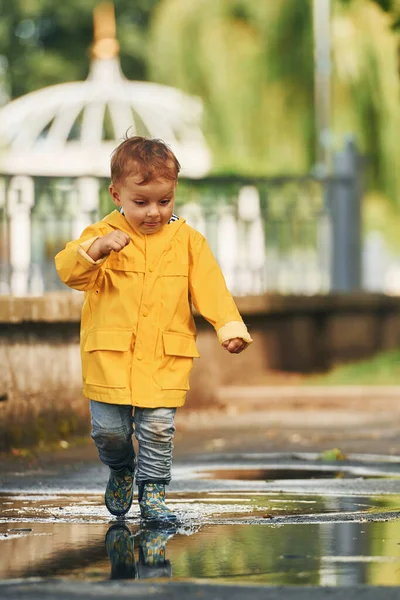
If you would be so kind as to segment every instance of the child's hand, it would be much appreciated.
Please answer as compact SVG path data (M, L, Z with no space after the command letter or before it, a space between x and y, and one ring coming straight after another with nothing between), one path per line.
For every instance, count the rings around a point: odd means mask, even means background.
M109 255L113 251L119 252L127 245L130 243L130 238L128 234L119 230L115 230L97 239L91 246L87 252L87 253L94 261Z
M225 341L222 345L225 349L231 353L236 353L238 354L244 350L248 344L243 340L240 338L233 338L233 339Z

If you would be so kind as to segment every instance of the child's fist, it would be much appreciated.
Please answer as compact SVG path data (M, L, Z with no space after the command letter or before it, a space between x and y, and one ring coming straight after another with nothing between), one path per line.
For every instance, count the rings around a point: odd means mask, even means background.
M223 342L222 346L228 351L231 353L236 353L238 354L244 350L248 344L243 340L240 338L234 338Z
M98 238L89 249L87 253L94 261L109 255L111 251L119 252L127 245L130 243L130 238L128 234L119 230L115 230L107 234Z

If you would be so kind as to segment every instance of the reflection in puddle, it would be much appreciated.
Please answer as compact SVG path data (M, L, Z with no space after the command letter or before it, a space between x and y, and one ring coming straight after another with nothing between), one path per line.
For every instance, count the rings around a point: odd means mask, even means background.
M161 578L210 580L216 583L255 583L269 585L317 585L346 586L358 584L381 585L400 585L400 520L369 522L360 517L357 522L342 523L284 524L242 524L243 515L232 519L241 503L252 513L260 515L260 509L272 512L279 516L358 512L361 506L370 513L398 509L400 497L388 496L379 498L295 496L280 494L226 494L219 496L174 498L174 507L178 506L191 517L185 525L163 529L144 529L136 519L110 523L109 517L103 517L101 499L96 497L37 497L30 503L31 520L18 519L16 513L0 523L1 578L60 577L78 580L103 581L111 579L157 579ZM21 509L26 497L8 496L4 503L14 501L16 511ZM84 516L77 520L75 510L79 503ZM209 519L193 518L196 514L202 516L204 505ZM210 507L219 520L217 525L210 516ZM220 514L225 514L229 523L221 523ZM92 513L83 512L90 505Z
M107 532L105 543L107 552L111 565L111 579L125 579L129 578L146 579L153 579L167 577L172 577L172 568L171 563L166 557L166 543L177 533L177 527L172 525L156 528L146 528L142 530L135 536L125 524L113 524ZM136 562L134 553L135 547L135 541L138 548L138 556Z
M400 585L400 559L398 541L400 537L399 523L393 523L290 525L277 527L254 525L208 525L190 536L173 531L140 530L137 526L112 526L108 529L98 524L52 525L52 535L47 538L43 554L39 549L44 537L32 544L33 538L8 541L13 546L3 567L3 577L64 577L89 580L162 578L185 579L206 579L221 583L233 582L278 585L351 585L358 584L381 585Z

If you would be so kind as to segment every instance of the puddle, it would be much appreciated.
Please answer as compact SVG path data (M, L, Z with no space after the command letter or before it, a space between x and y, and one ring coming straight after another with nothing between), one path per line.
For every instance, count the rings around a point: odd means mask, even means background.
M365 479L389 478L394 479L400 476L398 466L388 465L381 466L376 464L371 465L363 464L351 464L335 460L332 464L322 464L317 461L303 461L298 465L293 461L289 464L272 465L260 467L251 467L229 468L217 466L209 467L199 467L194 470L198 479L213 480L250 481L261 481L300 480L335 478L357 479L361 477Z
M327 470L321 469L317 470L307 469L308 470L296 469L241 469L237 470L229 469L215 469L202 473L200 478L221 480L233 480L256 481L260 480L267 481L277 480L298 479L332 478L343 477L356 477L351 473L347 473L336 469Z
M168 503L181 517L181 526L167 530L144 529L140 525L136 506L129 514L129 519L116 527L103 505L102 496L66 495L39 496L8 495L1 497L0 544L1 557L0 578L7 579L38 577L93 581L104 581L112 579L143 579L200 580L218 583L249 583L271 585L313 585L346 586L359 584L400 586L400 521L391 517L400 505L400 496L370 497L323 497L311 495L248 493L214 493L210 494L174 494ZM351 522L342 522L345 515L350 516Z
M133 524L108 532L111 527L104 524L41 524L34 527L31 535L2 542L2 561L1 576L6 579L36 577L88 580L168 578L182 580L212 580L216 583L254 583L276 585L400 585L400 522L391 523L295 525L274 526L207 525L190 535L186 532L143 530Z

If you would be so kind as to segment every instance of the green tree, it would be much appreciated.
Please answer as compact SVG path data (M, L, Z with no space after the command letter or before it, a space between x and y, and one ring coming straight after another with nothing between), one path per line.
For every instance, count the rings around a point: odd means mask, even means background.
M256 2L252 0L198 0L192 3L181 0L163 0L152 18L152 41L150 55L151 77L159 82L172 84L202 97L205 103L205 125L208 139L214 150L218 169L251 172L276 172L285 163L298 171L303 171L311 161L313 77L312 38L310 34L311 15L309 2L290 0L283 2ZM276 143L279 138L279 149Z
M333 130L339 134L350 130L356 134L360 145L367 155L372 169L373 185L385 193L398 206L400 198L400 156L397 139L400 128L400 82L397 70L397 59L398 37L393 30L393 15L386 14L379 6L379 2L360 0L354 0L345 7L342 2L336 2L333 18L333 55L335 71L333 82Z
M3 84L10 98L14 98L39 88L62 82L84 79L88 72L90 48L93 37L93 10L100 0L72 0L57 2L53 0L0 0L0 59L0 66L7 67L3 75ZM147 78L147 32L152 11L160 0L115 0L115 7L118 37L121 47L121 61L124 72L128 78L142 80Z
M303 172L312 167L314 143L312 0L276 0L272 2L257 2L253 0L161 0L151 21L150 75L157 81L177 86L202 97L205 104L205 128L213 149L217 169L262 173ZM344 134L354 133L362 150L368 155L373 166L374 184L394 201L400 199L400 168L396 137L400 127L399 95L400 91L397 69L397 36L393 30L394 12L398 0L386 1L386 12L373 0L332 0L333 74L332 118L334 146L342 146Z
M392 26L394 30L400 28L400 0L373 0L381 9L389 14L392 20ZM354 0L340 0L344 3L348 4Z

